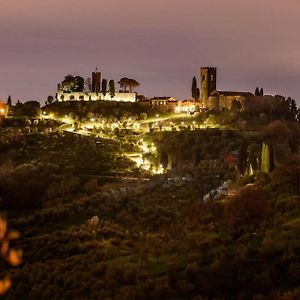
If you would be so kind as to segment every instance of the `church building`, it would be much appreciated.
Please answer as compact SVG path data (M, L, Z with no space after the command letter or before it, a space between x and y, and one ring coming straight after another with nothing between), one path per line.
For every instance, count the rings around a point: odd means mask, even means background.
M240 104L241 110L246 110L247 106L247 102L255 97L253 93L248 92L226 91L221 91L217 90L217 68L213 67L202 67L200 70L200 79L201 85L200 92L201 90L200 99L202 108L212 110L219 111L226 110L230 110L234 101L238 101Z

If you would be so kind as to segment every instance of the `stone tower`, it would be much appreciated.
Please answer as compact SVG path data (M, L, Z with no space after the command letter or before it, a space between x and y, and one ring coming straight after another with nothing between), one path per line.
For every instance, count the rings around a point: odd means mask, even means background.
M216 90L217 82L217 68L213 67L201 67L200 73L201 91L201 96L200 96L203 107L207 108L208 104L208 99L213 91Z
M94 71L92 74L92 92L94 92L99 93L101 90L101 72L98 71L96 67L95 73Z

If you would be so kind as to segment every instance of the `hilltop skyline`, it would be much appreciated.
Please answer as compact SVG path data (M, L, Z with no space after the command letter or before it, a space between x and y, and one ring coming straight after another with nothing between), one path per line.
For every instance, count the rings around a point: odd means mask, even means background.
M174 96L180 98L190 98L192 77L196 76L199 84L199 68L208 65L219 67L218 90L234 90L254 92L256 86L263 87L266 94L279 94L292 97L300 104L300 94L298 87L300 68L299 60L300 46L300 39L292 34L294 28L298 28L300 24L298 16L300 11L299 4L293 0L287 5L282 1L252 1L248 0L238 3L233 0L220 1L196 0L181 1L175 0L161 3L157 0L145 3L136 0L114 2L104 0L100 2L92 0L85 1L79 0L74 7L71 1L46 0L42 2L35 0L29 0L24 3L14 0L2 4L0 15L1 56L0 95L5 101L9 94L16 100L45 100L47 96L55 94L57 84L68 74L80 75L87 78L97 66L105 78L117 81L122 77L126 76L134 78L142 84L138 92L150 96Z

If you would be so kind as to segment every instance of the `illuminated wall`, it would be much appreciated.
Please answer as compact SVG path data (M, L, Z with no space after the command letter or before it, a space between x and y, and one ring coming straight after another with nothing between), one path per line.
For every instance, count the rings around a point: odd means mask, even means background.
M100 100L107 101L128 102L136 102L136 93L115 93L115 95L112 99L108 92L104 97L102 93L88 92L76 92L70 93L58 92L57 95L57 99L59 102L68 101L82 101L80 100L89 101L96 101Z

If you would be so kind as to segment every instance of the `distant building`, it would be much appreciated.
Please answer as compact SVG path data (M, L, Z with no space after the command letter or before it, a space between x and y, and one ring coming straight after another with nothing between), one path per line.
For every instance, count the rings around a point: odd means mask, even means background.
M273 98L272 96L256 96L252 93L248 92L230 91L221 91L217 90L217 68L213 67L201 67L200 72L201 91L200 98L200 104L202 108L217 111L228 110L232 109L233 102L238 101L240 104L240 110L248 110L260 102L264 101L268 105Z
M150 99L142 101L146 103L147 103L149 107L164 112L169 112L174 111L177 105L178 101L174 98L170 96L165 96L163 97L154 97Z
M175 108L175 112L180 113L195 113L193 112L197 111L197 107L199 106L199 102L195 100L179 100L177 104L177 107Z
M136 102L136 93L124 92L115 92L114 97L111 97L108 90L104 96L101 91L101 80L102 76L100 72L96 69L92 74L92 84L91 91L75 92L67 92L63 91L62 85L58 84L57 88L56 99L58 102L71 101L100 101L98 100L106 101L129 102Z

